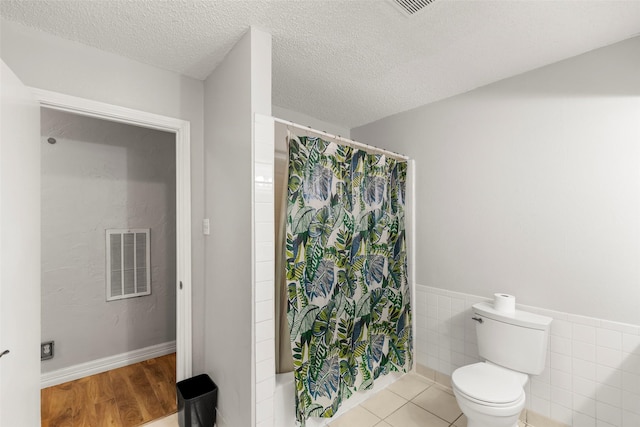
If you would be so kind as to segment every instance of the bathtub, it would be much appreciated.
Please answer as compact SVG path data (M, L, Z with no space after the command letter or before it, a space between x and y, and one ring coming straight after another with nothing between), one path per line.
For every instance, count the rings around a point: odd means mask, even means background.
M283 427L293 427L296 425L295 420L295 400L294 395L295 391L294 380L294 375L292 371L288 373L276 374L276 382L274 400L274 426Z
M295 408L295 389L293 372L281 374L276 374L276 385L274 397L274 427L296 427ZM341 415L342 415L385 388L400 378L403 374L392 372L378 378L375 383L372 389L362 392L356 392L348 400L344 401L336 414L331 418L323 418L313 417L308 419L306 423L306 427L322 427L327 425Z

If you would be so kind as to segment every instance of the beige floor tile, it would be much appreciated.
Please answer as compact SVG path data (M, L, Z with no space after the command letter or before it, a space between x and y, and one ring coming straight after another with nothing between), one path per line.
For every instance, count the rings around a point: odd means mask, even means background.
M436 377L436 371L423 365L419 364L417 364L416 369L416 373L432 381L435 381Z
M452 426L455 427L467 427L467 420L465 415L463 415L457 419L453 424ZM519 420L518 421L518 427L525 427L527 426L523 421Z
M437 417L429 412L410 402L409 402L384 420L393 427L449 427L449 423Z
M567 427L567 425L559 421L554 420L532 411L527 411L526 416L526 425L529 426L559 427ZM523 421L521 416L519 421Z
M467 419L465 415L461 415L454 423L453 425L456 427L467 427Z
M414 398L412 402L424 409L450 422L450 423L457 419L462 413L456 401L455 397L441 389L436 387L431 387L426 390Z
M385 389L381 391L361 404L361 406L380 418L383 419L407 403L407 400L396 394Z
M359 406L352 409L329 424L329 427L373 427L381 421L380 418L360 406Z
M178 418L177 413L172 414L172 415L156 420L150 422L144 425L144 427L178 427L179 423L178 422Z
M451 376L446 375L439 372L436 372L436 376L435 381L440 384L448 388L452 388L451 380Z
M454 396L454 392L453 392L452 388L445 386L441 384L435 383L433 386L451 395L452 396Z
M393 427L385 421L384 420L379 423L374 426L376 427Z
M405 375L388 387L387 390L391 391L408 400L413 398L434 384L427 379L417 374L410 373Z

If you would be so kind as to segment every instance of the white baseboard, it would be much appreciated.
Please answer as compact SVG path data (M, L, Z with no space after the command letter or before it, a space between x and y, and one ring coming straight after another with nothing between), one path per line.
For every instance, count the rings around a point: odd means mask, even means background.
M172 341L103 358L83 363L41 374L41 388L49 387L92 375L129 365L153 358L162 356L176 352L176 341Z

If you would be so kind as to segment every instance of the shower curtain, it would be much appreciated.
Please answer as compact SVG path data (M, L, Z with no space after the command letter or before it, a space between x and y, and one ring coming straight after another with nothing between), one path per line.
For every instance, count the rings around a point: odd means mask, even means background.
M412 341L410 291L407 278L407 261L405 227L405 195L407 163L314 137L292 137L289 142L289 166L285 256L288 299L287 310L296 389L296 417L303 426L307 417L331 417L353 392L371 388L375 379L391 371L407 372L412 367Z

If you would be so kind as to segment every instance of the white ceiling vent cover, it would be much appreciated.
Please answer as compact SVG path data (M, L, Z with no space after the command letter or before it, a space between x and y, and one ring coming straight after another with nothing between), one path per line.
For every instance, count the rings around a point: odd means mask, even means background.
M437 0L389 0L397 9L407 16L411 16L419 12L427 6Z

